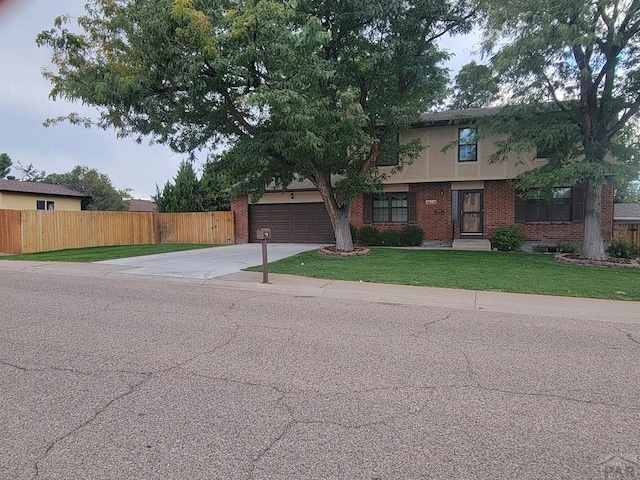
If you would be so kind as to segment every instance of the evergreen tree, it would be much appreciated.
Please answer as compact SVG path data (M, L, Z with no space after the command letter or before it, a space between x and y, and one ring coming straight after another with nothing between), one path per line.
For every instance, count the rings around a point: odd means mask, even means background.
M157 193L153 198L156 203L158 212L163 213L192 212L200 212L205 211L202 188L190 161L183 161L180 165L177 173L172 182L167 181L162 191L156 186Z
M3 178L7 176L10 172L10 167L12 166L12 162L11 159L8 154L4 153L0 154L0 178Z

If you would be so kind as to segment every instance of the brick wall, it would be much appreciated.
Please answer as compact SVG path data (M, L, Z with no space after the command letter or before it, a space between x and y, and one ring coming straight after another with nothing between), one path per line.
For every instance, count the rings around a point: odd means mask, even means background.
M231 202L231 209L235 217L235 233L236 243L240 244L243 243L248 243L249 239L249 222L248 199L247 195L235 198Z
M417 223L424 231L424 240L451 240L452 231L451 220L451 196L450 183L445 182L441 183L410 184L410 192L416 193L417 215ZM358 228L363 227L363 197L361 196L351 202L350 223ZM403 223L372 223L368 224L380 229L401 229L407 224ZM437 202L427 204L427 200Z
M505 181L485 181L484 198L484 238L490 238L496 226L503 224L515 224L515 190ZM583 223L562 222L537 222L539 223L517 224L522 230L527 241L533 241L550 242L568 240L578 243L582 242L583 232ZM602 200L602 225L604 241L611 242L613 226L613 185L611 181L603 187Z
M452 195L456 193L451 191L451 184L447 182L427 183L410 185L410 191L417 194L417 223L425 232L425 240L436 240L440 241L452 239ZM506 181L484 181L484 227L483 238L489 239L497 225L504 224L515 224L515 189ZM539 222L541 223L518 224L529 241L556 241L569 240L577 243L581 242L583 234L583 223L560 222ZM613 186L610 181L603 189L602 204L602 215L603 235L606 242L611 240L613 228ZM361 195L351 203L351 224L359 228L363 226L363 200ZM381 229L393 228L401 229L405 224L391 223L372 223L371 225ZM459 228L455 236L459 238Z

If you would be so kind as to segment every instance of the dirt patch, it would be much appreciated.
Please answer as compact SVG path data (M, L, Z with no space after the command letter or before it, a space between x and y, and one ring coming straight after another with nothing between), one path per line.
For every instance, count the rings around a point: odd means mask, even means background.
M349 257L358 256L365 256L370 254L370 249L363 247L356 247L351 251L338 250L335 246L328 246L326 247L321 247L319 251L321 254L331 256Z
M600 261L601 260L593 260L584 258L577 254L557 254L553 257L558 261L564 263L580 265L595 266L619 268L638 268L640 266L637 260L633 260L609 257L608 259Z

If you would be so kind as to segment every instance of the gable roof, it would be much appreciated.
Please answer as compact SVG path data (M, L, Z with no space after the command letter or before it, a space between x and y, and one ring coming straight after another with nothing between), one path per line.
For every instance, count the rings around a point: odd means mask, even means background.
M640 220L640 203L615 203L614 206L614 220Z
M34 182L0 179L0 192L9 192L39 195L64 196L69 197L88 198L88 196L83 193L69 189L63 186L38 182Z

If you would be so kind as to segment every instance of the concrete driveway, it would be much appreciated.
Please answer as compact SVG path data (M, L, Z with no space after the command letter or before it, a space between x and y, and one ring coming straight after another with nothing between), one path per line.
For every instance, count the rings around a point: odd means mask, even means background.
M195 250L104 261L96 263L132 267L122 273L198 279L208 279L239 272L245 268L262 264L262 244L239 244L234 245ZM283 244L275 243L268 245L268 258L270 262L282 259L306 251L318 249L321 245L303 244Z

